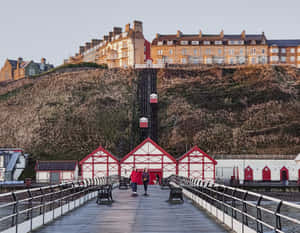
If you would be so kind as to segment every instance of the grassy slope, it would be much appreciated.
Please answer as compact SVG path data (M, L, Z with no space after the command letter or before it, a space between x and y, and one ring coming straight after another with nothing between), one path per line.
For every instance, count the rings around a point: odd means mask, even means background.
M197 144L200 148L212 154L223 153L227 154L248 153L263 153L272 154L289 153L294 154L300 152L300 76L299 71L291 68L262 66L237 69L220 69L214 68L204 71L166 70L160 72L158 90L160 94L160 106L159 119L161 119L159 132L161 145L176 155L181 154L192 145Z
M300 107L299 90L300 74L295 69L274 67L250 67L239 70L211 68L205 71L169 70L161 70L158 75L159 111L159 144L174 156L178 156L185 152L191 145L196 144L201 148L209 153L300 153ZM0 88L0 147L22 147L36 159L81 159L101 144L117 156L124 156L134 146L138 144L137 137L137 118L133 119L133 101L135 97L136 75L132 70L112 70L92 69L90 70L65 72L61 74L49 74L40 79L32 80L23 80L23 86L19 82Z

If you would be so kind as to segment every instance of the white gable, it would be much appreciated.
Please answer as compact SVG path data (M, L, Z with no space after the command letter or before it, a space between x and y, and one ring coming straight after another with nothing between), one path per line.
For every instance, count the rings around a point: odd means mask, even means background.
M152 143L148 142L146 143L133 154L154 154L158 155L159 154L163 154L160 150L155 147Z

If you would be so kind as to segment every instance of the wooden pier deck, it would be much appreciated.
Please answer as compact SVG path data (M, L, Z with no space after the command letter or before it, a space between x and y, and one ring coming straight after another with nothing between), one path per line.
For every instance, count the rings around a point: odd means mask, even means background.
M115 201L111 206L105 205L97 205L95 199L85 205L71 212L36 231L43 233L66 233L70 232L75 233L98 233L102 232L107 233L162 233L173 232L171 233L187 232L191 233L198 232L214 233L219 232L227 232L223 227L218 224L212 219L193 205L190 200L185 199L184 204L170 204L166 201L168 198L169 190L162 190L157 186L149 186L149 196L143 196L142 186L138 186L138 190L139 196L132 198L130 190L121 190L115 189L113 192L113 197Z

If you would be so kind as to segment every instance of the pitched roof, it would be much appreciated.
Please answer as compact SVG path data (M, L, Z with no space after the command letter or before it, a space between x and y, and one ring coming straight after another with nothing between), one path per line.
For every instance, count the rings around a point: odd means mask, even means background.
M17 61L16 60L12 60L8 59L8 61L11 65L13 68L14 69L18 68L17 67Z
M177 159L179 162L191 154L196 151L200 152L200 154L206 157L212 161L214 165L215 164L216 166L217 162L217 161L203 151L199 148L199 147L195 146L192 148L187 152Z
M68 171L75 170L76 166L77 166L77 162L76 160L64 161L58 161L52 160L54 161L37 161L36 163L35 170L38 171L46 171L63 170Z
M284 47L299 46L300 44L300 40L296 40L296 39L294 40L268 40L267 42L269 46L275 45L280 47Z
M101 152L99 154L100 154L103 155L101 156L106 155L110 157L117 162L119 161L116 156L113 155L102 147L101 145L100 147L99 147L91 153L83 158L79 163L80 165L90 158L91 156L96 155L99 153L97 152ZM104 153L101 153L102 152Z
M149 138L147 138L134 149L125 156L121 161L122 164L128 157L133 155L136 154L145 154L149 155L153 154L151 153L152 149L156 154L158 150L160 154L163 155L167 156L172 162L176 163L176 159L163 149L156 143L151 139ZM147 145L145 144L149 143L146 149L146 151L142 150L142 151L139 149L143 149L144 145Z

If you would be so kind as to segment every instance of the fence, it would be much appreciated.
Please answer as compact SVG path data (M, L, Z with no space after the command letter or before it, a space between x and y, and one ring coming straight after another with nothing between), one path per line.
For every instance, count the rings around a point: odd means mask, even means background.
M110 177L105 177L89 179L74 183L73 182L30 189L7 193L0 194L0 231L4 233L11 233L30 232L48 223L62 215L80 206L96 196L99 186L107 184L113 184L118 182L118 176L112 176Z
M300 205L289 202L283 201L279 199L240 189L213 183L200 180L174 176L171 178L173 186L174 185L182 186L184 194L195 202L200 206L205 209L211 214L228 227L236 232L250 233L259 232L300 232L300 223L299 219L300 215Z

